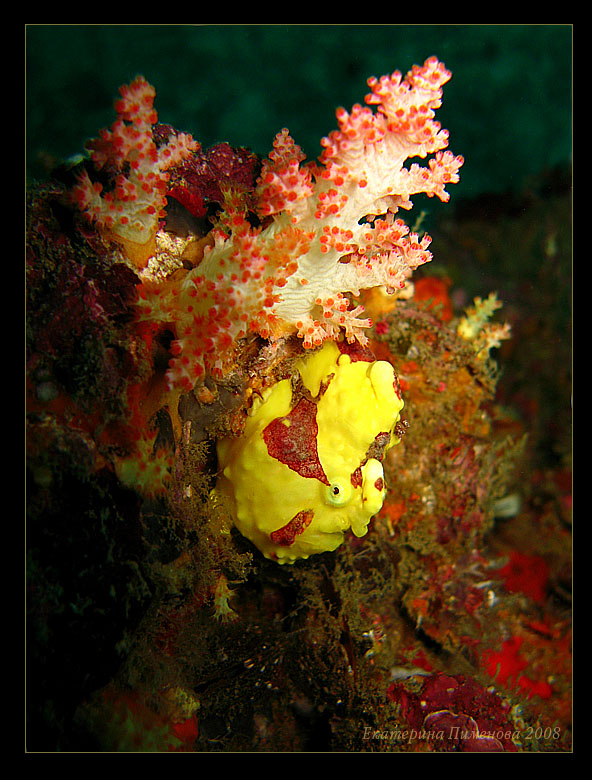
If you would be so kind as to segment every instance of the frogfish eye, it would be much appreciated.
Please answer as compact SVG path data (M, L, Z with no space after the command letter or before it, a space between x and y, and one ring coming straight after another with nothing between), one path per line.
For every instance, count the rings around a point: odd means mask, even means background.
M351 497L352 491L351 485L346 483L332 482L326 489L326 502L330 505L338 507L348 503Z

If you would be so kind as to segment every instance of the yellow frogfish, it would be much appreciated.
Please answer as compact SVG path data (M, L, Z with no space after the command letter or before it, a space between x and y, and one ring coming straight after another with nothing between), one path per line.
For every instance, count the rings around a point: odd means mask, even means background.
M218 443L219 474L218 487L229 497L237 529L268 558L284 565L323 552L334 551L342 542L350 529L357 538L366 535L371 518L381 509L386 491L382 462L385 452L400 441L398 421L404 404L394 370L390 363L376 360L368 348L343 342L327 341L321 349L297 361L294 375L267 388L250 409L244 432L240 437L222 439Z

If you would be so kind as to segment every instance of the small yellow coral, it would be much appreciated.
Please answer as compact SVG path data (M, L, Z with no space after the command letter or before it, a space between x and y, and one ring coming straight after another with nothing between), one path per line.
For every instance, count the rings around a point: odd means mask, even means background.
M154 448L157 432L148 434L138 442L135 450L128 456L115 459L114 465L116 474L119 480L128 487L147 497L153 497L165 492L171 477L171 470L173 466L173 458L165 449L159 448L154 452Z
M228 584L227 578L222 574L217 578L214 594L214 614L217 619L224 622L237 620L238 614L233 610L229 603L233 593Z
M503 304L498 300L496 293L492 292L485 301L479 297L474 298L473 306L467 308L465 314L458 323L457 332L460 337L473 343L478 358L484 360L488 358L491 349L499 347L502 341L511 338L511 329L509 324L490 323L489 321L495 311L501 308Z
M297 362L295 378L283 380L272 386L253 404L242 437L222 439L218 444L220 472L218 486L230 499L237 528L269 558L285 564L318 553L335 550L343 541L345 532L350 530L358 537L365 535L371 518L380 510L385 496L385 480L381 461L387 449L398 442L395 430L403 404L393 368L388 362L376 361L368 350L343 343L327 342L320 350Z

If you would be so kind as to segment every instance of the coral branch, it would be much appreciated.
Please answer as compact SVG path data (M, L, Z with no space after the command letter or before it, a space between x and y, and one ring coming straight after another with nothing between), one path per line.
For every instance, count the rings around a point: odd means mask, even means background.
M305 168L300 169L299 164L306 158L302 151L293 141L287 129L283 129L276 137L273 150L263 164L257 191L260 202L260 214L265 215L277 214L283 211L291 215L302 215L301 208L313 193L312 177L310 171Z
M104 130L86 145L96 171L105 171L109 178L110 189L106 189L100 181L92 181L86 169L80 176L78 184L70 194L75 205L109 237L123 244L131 258L138 266L143 267L154 250L154 240L165 203L169 168L178 164L200 146L190 135L180 134L158 149L153 141L152 127L157 121L157 114L153 107L155 90L141 75L130 84L120 88L121 98L114 103L117 117L110 130Z

